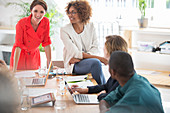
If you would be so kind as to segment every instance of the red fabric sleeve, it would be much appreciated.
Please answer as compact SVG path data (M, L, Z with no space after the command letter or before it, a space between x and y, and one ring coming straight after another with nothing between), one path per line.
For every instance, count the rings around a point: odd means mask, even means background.
M44 32L44 39L42 43L43 48L44 47L51 44L51 40L49 35L50 29L50 24L48 19L46 23L47 23L46 31L45 29L46 32Z
M19 48L26 50L27 48L24 44L24 30L20 21L19 21L16 26L16 32L15 41L15 45L13 46L17 47L21 47Z

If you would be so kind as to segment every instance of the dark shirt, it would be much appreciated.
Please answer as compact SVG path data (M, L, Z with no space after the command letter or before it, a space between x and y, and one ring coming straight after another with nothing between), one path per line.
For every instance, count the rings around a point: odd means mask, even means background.
M118 84L117 80L113 79L110 77L107 82L106 84L93 86L89 86L86 88L90 89L88 91L89 94L94 93L98 93L104 90L107 92L105 93L103 93L98 96L98 100L100 101L101 100L109 94L109 93L117 88L118 85L119 87L119 82Z

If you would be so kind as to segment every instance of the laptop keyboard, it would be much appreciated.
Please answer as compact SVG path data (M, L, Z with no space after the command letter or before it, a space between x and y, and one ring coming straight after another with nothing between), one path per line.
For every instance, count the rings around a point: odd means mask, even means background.
M45 79L43 78L37 78L33 79L32 85L33 84L43 84Z
M82 94L78 94L76 95L75 95L78 101L81 102L90 102L88 95Z

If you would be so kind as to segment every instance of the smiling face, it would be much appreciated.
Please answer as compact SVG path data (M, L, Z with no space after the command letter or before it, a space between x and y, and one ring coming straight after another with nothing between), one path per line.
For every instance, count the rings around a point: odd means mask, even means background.
M46 12L44 8L40 5L36 5L36 7L35 5L31 11L32 15L32 20L38 24L42 19L44 16Z
M80 21L79 16L77 11L72 5L69 9L68 14L67 14L70 20L70 21L72 24L77 23L81 23L81 19Z

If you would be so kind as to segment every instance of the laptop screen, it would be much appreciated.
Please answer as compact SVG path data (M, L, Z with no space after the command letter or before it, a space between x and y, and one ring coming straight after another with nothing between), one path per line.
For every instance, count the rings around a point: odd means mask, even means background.
M67 89L70 93L72 96L73 92L69 86L68 85L66 81L65 80L65 85Z
M47 72L46 80L45 84L46 84L49 74L50 71L52 66L52 60L49 65L48 74Z

